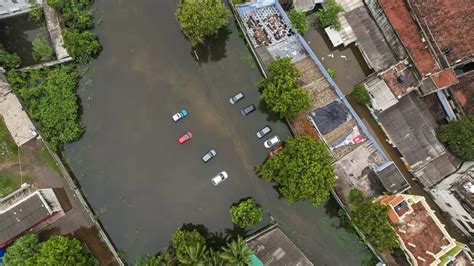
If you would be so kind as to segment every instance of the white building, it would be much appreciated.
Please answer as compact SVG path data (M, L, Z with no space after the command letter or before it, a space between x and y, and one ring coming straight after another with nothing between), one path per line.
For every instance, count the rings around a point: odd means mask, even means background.
M0 2L0 18L3 18L17 15L29 12L36 4L41 5L43 2L43 0L33 0L35 1L27 0L3 0L1 1Z
M462 232L468 236L474 236L474 162L465 162L459 170L446 178L436 186L432 187L430 191L435 201L441 209L449 214L452 221Z

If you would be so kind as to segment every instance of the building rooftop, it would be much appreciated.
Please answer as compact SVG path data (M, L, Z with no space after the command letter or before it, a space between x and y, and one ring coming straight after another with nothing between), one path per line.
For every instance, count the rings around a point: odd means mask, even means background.
M272 226L248 238L246 241L249 247L253 250L260 261L265 265L288 265L309 266L313 264L303 253L283 232L278 226Z
M398 103L398 100L390 89L385 81L381 77L377 75L373 75L365 80L364 85L368 91L371 96L371 103L372 107L375 111L382 112L385 110Z
M418 80L415 74L411 65L407 60L395 64L387 70L381 73L383 79L394 95L399 98L414 90L418 85Z
M397 167L393 162L388 162L380 166L374 170L375 173L382 183L382 184L387 191L391 193L400 193L410 188L410 185Z
M446 176L453 173L456 169L459 163L457 159L449 153L444 153L444 154L434 159L425 165L423 165L420 167L413 167L412 171L415 177L427 188L432 186L440 182Z
M393 106L377 115L384 128L392 142L396 145L407 163L412 166L416 164L431 160L445 153L445 147L437 140L435 131L438 126L429 111L427 107L413 91L399 100L399 103Z
M3 210L0 208L0 247L3 246L16 237L25 231L29 229L50 216L53 213L40 193L34 193L23 200Z
M473 56L474 50L474 34L472 34L472 25L474 25L474 5L472 0L457 0L454 2L450 0L439 0L434 2L430 0L408 0L414 13L423 27L431 34L436 44L432 46L441 54L447 49L452 50L445 55L449 63L452 64L459 60L463 61L468 58Z
M463 75L458 77L459 83L451 87L452 93L453 91L454 96L465 114L474 114L474 70Z
M397 61L390 47L386 41L380 29L376 23L372 18L367 8L362 4L361 6L345 13L344 16L351 27L357 39L357 42L360 46L366 59L367 59L370 66L376 71L382 70L396 63Z
M424 197L411 195L400 194L391 196L385 195L380 197L376 200L391 207L388 215L391 222L395 224L395 229L402 243L402 247L407 251L411 259L419 265L430 265L439 263L442 256L456 245L455 241L447 232L444 227L427 204Z
M430 77L433 81L436 87L436 88L441 89L445 88L449 86L459 83L459 82L453 70L451 69L446 69L442 71L441 71L430 76Z
M435 73L440 70L437 65L435 60L434 60L427 44L423 41L420 29L411 15L405 1L393 0L378 0L392 26L397 33L402 42L409 52L413 60L416 67L422 76L423 77L430 73Z

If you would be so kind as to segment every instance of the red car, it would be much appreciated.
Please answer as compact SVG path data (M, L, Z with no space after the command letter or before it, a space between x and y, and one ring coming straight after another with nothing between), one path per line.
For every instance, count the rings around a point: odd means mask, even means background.
M184 135L179 138L178 141L181 145L182 144L186 142L192 138L192 133L189 131L187 131Z
M284 149L284 146L282 145L279 146L273 149L269 152L269 157L273 157L276 153L276 152Z

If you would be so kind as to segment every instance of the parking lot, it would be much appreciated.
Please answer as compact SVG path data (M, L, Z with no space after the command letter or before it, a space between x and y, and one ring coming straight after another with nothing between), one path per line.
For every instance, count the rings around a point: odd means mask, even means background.
M282 121L273 121L261 110L257 85L261 75L250 60L249 53L232 20L228 32L222 33L204 48L194 53L180 32L174 17L176 1L147 1L139 4L128 1L113 3L108 1L96 2L97 17L105 22L96 29L105 48L100 58L90 65L91 71L80 92L83 108L83 120L88 130L81 140L66 147L66 157L86 196L101 220L112 241L129 259L167 247L174 231L184 223L203 224L211 232L232 229L228 208L242 198L254 197L282 226L292 238L312 260L319 263L342 264L360 263L366 251L355 236L338 226L338 218L327 214L328 208L315 209L304 203L289 206L285 200L280 199L272 184L255 177L255 167L264 161L269 150L263 147L263 140L275 135L285 140L291 133ZM224 169L230 177L218 186L212 185L211 178ZM176 123L172 122L172 115L184 107L189 111L189 116ZM218 155L206 164L201 161L201 156L213 147ZM246 97L234 105L229 104L228 98L240 90ZM267 124L273 131L261 140L257 139L256 132ZM239 110L250 104L256 104L257 110L244 118ZM181 145L176 140L187 131L192 131L193 139Z

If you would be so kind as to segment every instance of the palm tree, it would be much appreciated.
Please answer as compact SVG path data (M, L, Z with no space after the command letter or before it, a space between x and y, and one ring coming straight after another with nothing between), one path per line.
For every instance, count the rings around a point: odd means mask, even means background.
M215 251L212 249L209 250L209 255L207 261L207 265L218 266L224 266L224 261L220 256L221 251Z
M180 263L186 265L200 266L204 266L208 256L208 252L207 248L204 244L200 242L197 242L193 244L193 245L185 247L185 253L181 254L177 254L177 258Z
M229 264L234 265L243 266L251 264L251 257L254 253L247 245L240 236L238 238L230 243L227 248L223 248L223 252L220 253L220 257Z

